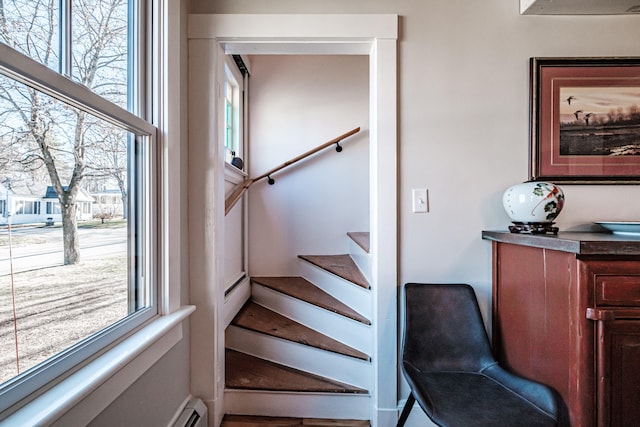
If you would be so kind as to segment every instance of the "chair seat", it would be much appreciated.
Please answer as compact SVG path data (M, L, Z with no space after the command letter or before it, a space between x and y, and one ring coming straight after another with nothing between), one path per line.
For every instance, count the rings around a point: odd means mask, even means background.
M518 427L556 426L555 416L544 411L539 405L554 399L546 387L523 379L509 373L495 364L486 372L451 372L441 371L424 373L405 363L404 368L407 380L413 390L413 394L421 407L433 421L442 426L479 427L520 426Z

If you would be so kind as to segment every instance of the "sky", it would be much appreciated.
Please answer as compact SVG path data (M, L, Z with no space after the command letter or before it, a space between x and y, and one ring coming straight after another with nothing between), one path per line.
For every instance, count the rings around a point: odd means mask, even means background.
M586 114L592 113L594 116L601 116L606 119L608 113L613 109L618 109L620 106L626 114L630 106L635 105L640 107L640 86L634 87L561 87L559 92L560 98L560 121L564 123L576 121L575 113L577 112L578 116L578 120L583 121ZM568 101L571 96L570 102Z

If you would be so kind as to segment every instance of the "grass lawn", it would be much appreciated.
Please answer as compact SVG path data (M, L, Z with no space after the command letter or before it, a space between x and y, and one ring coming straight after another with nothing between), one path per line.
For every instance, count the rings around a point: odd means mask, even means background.
M0 384L17 375L18 371L23 372L118 320L128 316L127 258L125 253L91 259L75 265L49 267L16 273L12 277L8 274L0 274ZM25 240L12 239L13 244L37 244L37 237L21 236ZM15 296L16 320L14 323L13 296ZM17 358L16 353L16 335L17 339ZM109 226L107 222L102 227ZM12 281L14 290L12 295Z

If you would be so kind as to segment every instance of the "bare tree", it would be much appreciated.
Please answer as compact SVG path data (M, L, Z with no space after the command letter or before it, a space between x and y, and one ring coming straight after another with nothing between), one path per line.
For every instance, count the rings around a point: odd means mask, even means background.
M111 131L106 133L101 136L100 144L95 144L90 151L91 160L89 162L86 175L93 182L103 182L114 183L120 191L120 196L123 208L123 218L128 218L128 208L127 197L128 193L127 172L128 152L127 135L120 131L112 128Z
M77 198L88 170L99 168L88 163L91 158L99 158L99 153L108 153L108 149L101 145L110 132L103 127L104 123L83 111L64 104L6 77L0 80L0 113L11 116L1 126L13 129L10 145L14 147L18 162L28 171L36 171L44 167L61 205L65 264L74 264L80 261L79 239L77 229ZM127 70L127 3L123 0L79 0L74 2L72 25L72 66L70 72L73 79L122 106L126 106ZM60 57L57 35L60 30L58 0L0 0L0 40L52 68L56 66Z

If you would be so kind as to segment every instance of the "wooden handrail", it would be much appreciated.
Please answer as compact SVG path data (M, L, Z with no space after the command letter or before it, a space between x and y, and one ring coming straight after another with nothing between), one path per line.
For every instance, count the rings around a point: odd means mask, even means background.
M234 207L237 202L249 188L254 183L260 180L268 177L270 179L270 174L271 175L287 167L292 165L305 158L334 144L337 144L344 139L360 131L360 127L357 127L333 139L322 144L317 147L302 154L286 162L255 178L245 180L235 188L225 200L225 216Z

